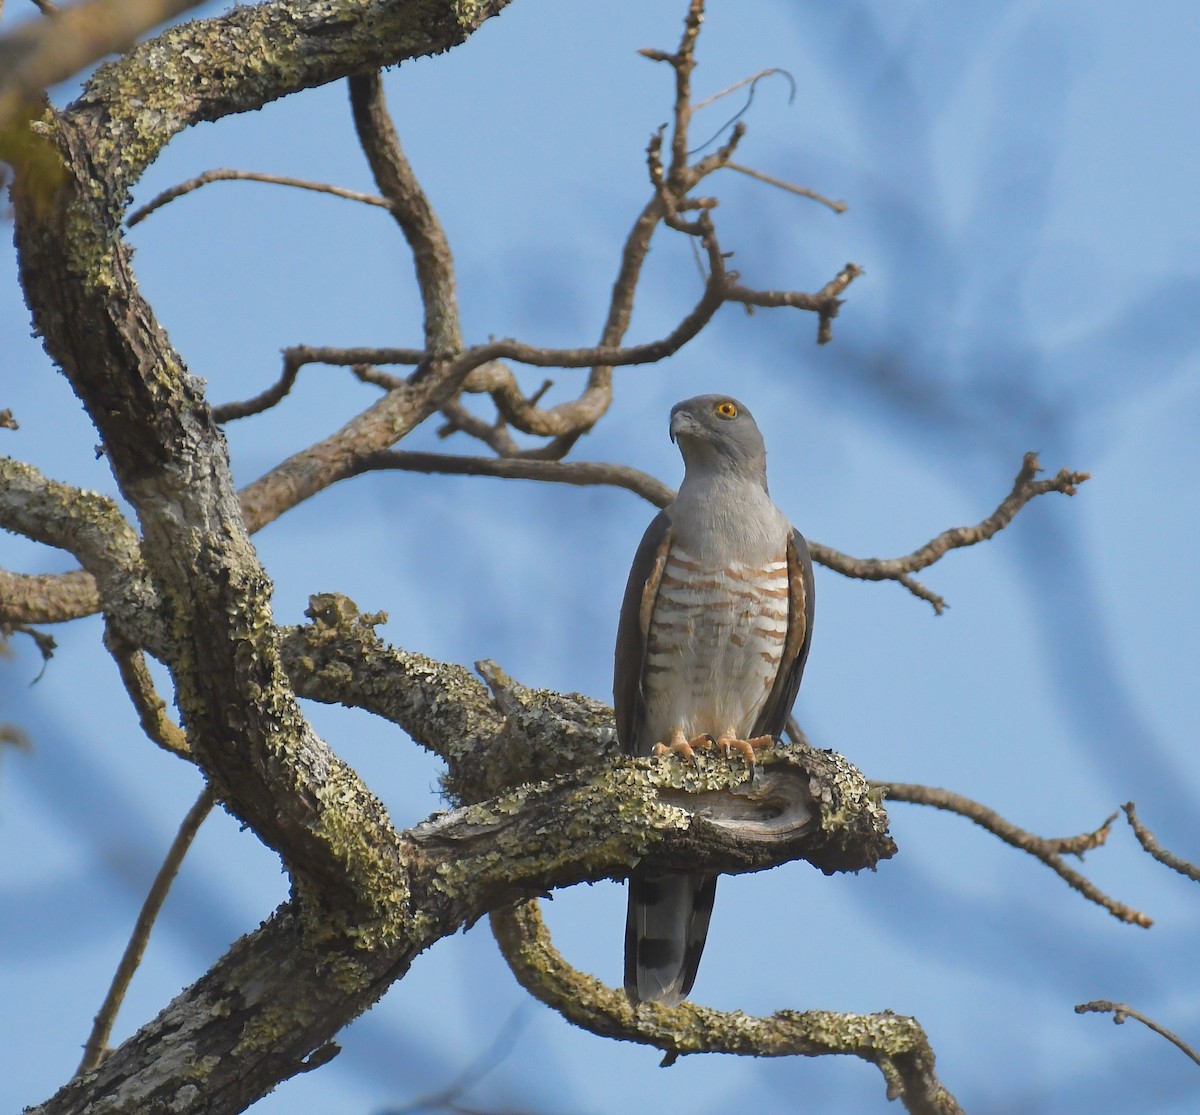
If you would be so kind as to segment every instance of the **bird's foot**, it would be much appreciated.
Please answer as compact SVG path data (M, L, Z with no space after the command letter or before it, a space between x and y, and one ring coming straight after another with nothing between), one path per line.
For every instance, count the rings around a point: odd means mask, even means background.
M681 729L674 729L667 743L660 742L656 744L652 753L657 756L673 753L697 765L695 750L711 750L715 744L713 738L709 735L700 735L688 741Z
M756 763L754 753L755 749L763 749L774 745L774 740L772 736L766 735L745 739L736 738L732 732L727 731L722 733L716 741L716 748L723 757L728 757L731 752L736 752L742 756L749 768L753 771Z

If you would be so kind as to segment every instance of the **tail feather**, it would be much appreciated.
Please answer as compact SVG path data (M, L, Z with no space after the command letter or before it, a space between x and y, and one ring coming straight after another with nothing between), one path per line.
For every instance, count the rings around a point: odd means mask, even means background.
M625 990L632 1003L653 1001L675 1006L687 996L694 982L709 926L717 879L717 875L690 873L657 873L631 876L629 889L625 952Z

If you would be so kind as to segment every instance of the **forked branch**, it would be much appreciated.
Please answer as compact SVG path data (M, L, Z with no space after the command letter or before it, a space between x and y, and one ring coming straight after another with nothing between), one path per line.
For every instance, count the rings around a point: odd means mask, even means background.
M915 594L931 603L936 613L941 614L947 606L944 600L913 579L911 575L930 566L954 549L971 546L987 540L1009 525L1020 510L1034 498L1053 492L1074 496L1078 486L1090 478L1090 474L1062 469L1052 478L1041 480L1035 479L1041 468L1036 452L1027 452L1010 492L991 515L974 525L948 529L907 556L889 559L861 559L850 557L819 544L809 544L813 559L833 570L849 577L867 580L898 580Z
M1096 830L1066 838L1043 838L1016 826L991 809L960 794L924 785L873 781L873 786L882 791L887 800L926 805L965 817L1011 846L1032 855L1049 867L1073 889L1108 912L1118 920L1147 929L1154 923L1149 916L1108 896L1085 877L1065 864L1062 857L1067 854L1082 858L1084 853L1105 843L1117 814L1113 814Z

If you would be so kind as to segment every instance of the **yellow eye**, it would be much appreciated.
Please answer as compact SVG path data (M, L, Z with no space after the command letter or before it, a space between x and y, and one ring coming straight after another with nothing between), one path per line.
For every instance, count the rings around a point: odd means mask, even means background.
M737 406L729 400L725 400L718 403L714 406L714 413L723 418L729 419L736 418L739 412Z

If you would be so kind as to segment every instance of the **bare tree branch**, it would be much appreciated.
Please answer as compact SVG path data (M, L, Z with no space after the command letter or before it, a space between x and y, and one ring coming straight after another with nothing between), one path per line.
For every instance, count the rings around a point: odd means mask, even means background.
M116 1016L148 943L151 932L184 858L200 826L209 814L216 800L211 788L205 787L181 824L138 915L135 926L86 1043L82 1060L76 1072L77 1076L95 1069L110 1051L108 1042Z
M954 1115L962 1110L934 1073L934 1054L917 1020L887 1012L869 1015L819 1011L781 1011L765 1019L717 1011L685 1002L672 1009L651 1002L634 1009L623 992L611 989L571 966L553 946L535 900L522 905L492 911L491 926L501 951L521 986L572 1023L599 1035L651 1045L665 1052L664 1066L689 1053L718 1053L770 1056L854 1055L878 1066L886 1079L888 1099L899 1099L907 1111L924 1115Z
M728 160L724 165L729 169L780 189L819 202L840 215L849 209L845 202L831 199L808 188L794 184L740 164Z
M431 360L458 354L463 347L453 256L443 227L403 152L400 141L386 107L379 72L352 75L349 79L351 105L358 137L379 188L411 249L424 313L425 350Z
M1129 823L1143 849L1157 861L1193 881L1200 882L1200 867L1162 848L1153 834L1139 819L1133 802L1129 802L1122 806Z
M1106 895L1089 880L1066 865L1061 858L1066 854L1078 856L1105 843L1117 814L1113 814L1094 832L1058 839L1039 837L1016 826L986 806L953 792L923 785L885 782L872 782L890 800L926 805L966 817L1006 843L1039 859L1082 896L1106 910L1118 920L1147 929L1154 923L1150 917Z
M1077 1014L1088 1013L1113 1013L1114 1024L1123 1024L1127 1017L1132 1017L1172 1043L1194 1062L1200 1065L1200 1054L1175 1034L1128 1005L1104 1000L1097 1000L1077 1005L1074 1009Z
M376 469L516 478L589 486L607 484L627 489L661 509L674 498L674 491L656 478L628 466L587 462L566 463L537 459L483 430L471 429L476 436L510 446L513 452L498 459L382 451L363 451L352 456L342 468L323 477L323 486ZM1089 474L1062 469L1053 479L1034 481L1039 467L1036 454L1028 453L1011 491L993 514L975 526L950 528L907 556L889 559L857 558L810 539L808 544L814 561L847 577L869 580L894 580L918 597L929 601L939 615L948 606L944 599L913 578L910 572L930 566L951 550L981 543L1008 525L1026 503L1040 495L1058 491L1071 496ZM54 577L30 578L0 571L0 600L8 602L8 610L0 603L0 618L11 622L54 623L93 613L100 605L86 574L79 572ZM413 349L335 349L299 346L286 350L281 381L253 400L216 408L213 415L222 421L268 408L288 393L301 365L318 362L353 365L359 378L367 378L361 365L371 362L417 363L421 354ZM485 424L451 405L449 411L459 422Z
M282 373L278 381L260 394L248 400L218 405L213 408L214 421L224 423L258 414L276 405L289 394L296 381L301 367L311 364L351 365L359 379L366 379L361 370L367 364L376 363L419 364L423 355L419 350L391 348L330 348L299 345L284 349ZM403 379L380 385L390 390L401 388L404 383Z
M115 618L106 618L104 642L117 665L123 683L137 712L141 726L147 737L163 749L181 758L191 759L191 749L185 733L167 715L165 703L156 690L142 651L123 637L117 629Z
M578 486L608 485L624 488L659 506L665 506L674 496L672 489L645 473L628 466L595 462L576 462L548 461L523 458L489 458L402 451L379 452L358 462L358 472L392 469L425 473L483 476L555 482Z
M250 181L284 186L332 195L340 198L383 208L390 208L390 202L382 197L324 183L261 172L224 168L217 168L202 173L162 192L146 204L133 211L126 220L126 226L132 228L163 206L208 184L220 181Z
M1041 481L1034 479L1041 469L1036 452L1027 452L1011 491L992 514L976 525L948 529L909 555L890 559L860 559L847 556L822 545L809 543L813 559L833 570L850 577L868 580L899 579L915 593L930 601L939 615L947 606L942 598L917 591L918 583L905 577L931 565L953 549L975 545L990 538L1010 524L1015 516L1031 499L1055 491L1072 497L1076 492L1077 486L1090 478L1090 474L1062 469L1052 478Z

